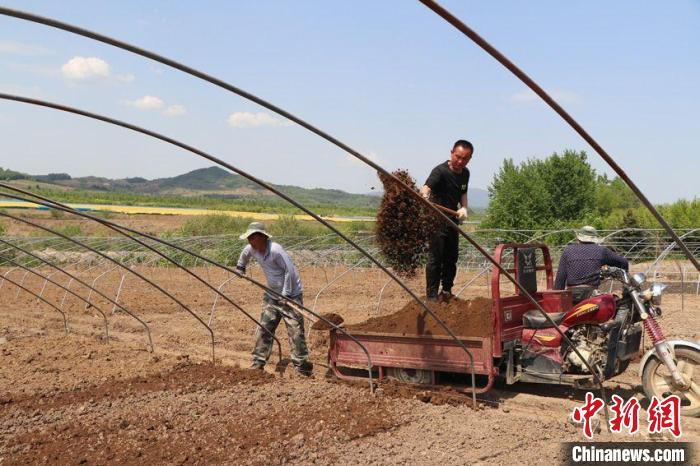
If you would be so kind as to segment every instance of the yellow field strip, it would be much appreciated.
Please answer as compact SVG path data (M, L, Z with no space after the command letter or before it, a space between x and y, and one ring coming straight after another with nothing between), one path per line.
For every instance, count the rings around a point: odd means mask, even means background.
M280 214L237 211L231 211L185 208L134 206L99 204L66 204L71 208L76 209L131 214L185 215L226 215L234 217L245 217L257 220L277 220ZM46 210L46 208L33 203L22 201L0 201L0 208L20 208L39 209ZM357 218L341 217L322 217L326 220L336 222L346 222L362 220L365 221L372 221L375 219L368 217ZM310 215L293 215L297 220L314 220Z

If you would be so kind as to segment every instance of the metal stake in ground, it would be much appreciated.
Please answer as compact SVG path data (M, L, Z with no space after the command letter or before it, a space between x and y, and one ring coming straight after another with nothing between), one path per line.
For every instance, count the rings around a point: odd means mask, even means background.
M28 202L31 202L51 208L67 212L85 218L95 221L145 247L189 274L222 297L256 323L259 327L268 332L277 343L278 349L279 359L282 359L281 345L278 339L270 331L265 328L240 306L224 294L200 277L181 265L170 257L144 242L125 233L120 226L111 222L86 214L82 213L63 204L4 183L0 183L0 187L15 191L48 201L48 202L37 201L4 193L0 193L5 196ZM115 299L115 306L118 301L124 278L123 274L118 293ZM209 325L205 323L197 316L191 312L208 330L214 334ZM214 356L213 339L212 342L212 356L214 362ZM133 230L135 234L142 234L134 230ZM188 251L189 254L194 255L193 253Z
M83 217L91 219L106 226L110 225L119 229L133 233L173 248L191 255L213 265L220 267L229 272L252 283L281 300L291 305L296 309L304 311L325 322L333 328L349 337L360 347L367 357L368 363L368 377L371 391L373 392L373 384L371 371L372 365L371 358L366 348L357 339L335 324L323 316L316 313L260 283L252 279L247 277L236 270L225 266L193 252L154 236L125 227L119 225L109 221L102 219L77 211L57 202L18 188L0 182L0 186L17 192L21 192L37 198L47 200L50 204L44 202L31 200L17 196L10 195L6 193L0 193L2 195L20 200L31 202L53 208L70 212ZM4 214L6 216L20 220L19 218ZM25 223L36 225L25 221ZM49 231L46 228L38 227Z
M117 305L130 316L138 321L143 326L146 331L151 353L154 349L150 329L146 323L124 306L116 304L106 295L94 287L89 285L79 278L52 262L46 259L40 257L21 247L8 242L0 238L0 243L8 245L20 251L29 256L34 258L64 274L74 279L82 285L90 289L90 293L94 292L108 301ZM38 299L43 296L38 295Z

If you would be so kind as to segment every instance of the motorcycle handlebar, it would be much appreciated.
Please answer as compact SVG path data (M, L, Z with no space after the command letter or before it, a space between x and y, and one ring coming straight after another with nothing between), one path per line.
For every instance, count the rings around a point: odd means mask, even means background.
M625 284L629 284L629 275L624 269L612 266L602 265L600 272L600 278L611 278L616 279L620 281Z

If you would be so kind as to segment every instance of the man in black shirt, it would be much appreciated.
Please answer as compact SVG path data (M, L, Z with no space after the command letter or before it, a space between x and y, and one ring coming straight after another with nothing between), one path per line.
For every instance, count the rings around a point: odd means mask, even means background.
M457 211L458 216L450 219L455 223L465 220L467 216L467 191L470 173L466 166L471 159L473 152L473 146L469 141L460 140L455 143L451 152L450 160L440 164L433 169L420 191L422 196L441 206L454 210L461 206ZM428 261L426 267L426 288L428 300L438 300L439 288L442 282L442 298L449 299L452 295L452 289L456 272L456 265L458 257L458 233L449 224L443 224L431 239L429 245Z

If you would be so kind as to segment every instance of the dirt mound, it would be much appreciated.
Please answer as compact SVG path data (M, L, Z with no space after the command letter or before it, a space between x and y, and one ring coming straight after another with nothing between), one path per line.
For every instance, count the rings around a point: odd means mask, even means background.
M477 297L469 300L454 298L447 302L428 303L429 309L433 312L458 336L491 336L493 331L492 316L491 312L492 300L488 298ZM358 324L349 326L347 330L408 335L447 335L446 331L415 301L411 301L395 314L373 318Z
M337 326L344 322L344 318L336 313L328 313L319 315L324 318L328 321ZM318 319L311 327L311 329L316 330L329 330L334 328L322 319Z
M59 393L49 397L44 394L24 398L8 394L0 398L0 406L13 404L31 409L40 409L59 408L65 406L82 403L91 400L118 399L139 394L166 391L179 391L183 393L188 393L203 389L212 391L226 389L237 384L246 384L254 386L274 381L274 375L258 370L242 369L238 367L207 363L196 364L184 361L179 363L169 371L146 376L139 376L123 380L108 381L102 384L94 384L88 388Z
M398 274L404 277L411 277L415 275L416 270L422 263L427 250L427 243L443 220L391 178L380 174L379 176L384 186L384 195L377 214L375 230L377 244L387 263ZM417 189L415 181L405 170L398 170L392 173L415 191Z
M254 465L287 464L296 458L295 464L334 464L336 455L350 442L395 428L400 423L392 399L376 399L363 390L354 390L339 386L281 383L273 380L269 388L259 390L241 387L214 393L203 391L193 396L186 396L172 391L144 396L136 396L109 406L102 404L91 405L83 411L79 409L61 412L58 422L54 417L49 425L41 424L40 428L28 429L8 440L6 448L14 453L6 458L9 464L228 464Z

